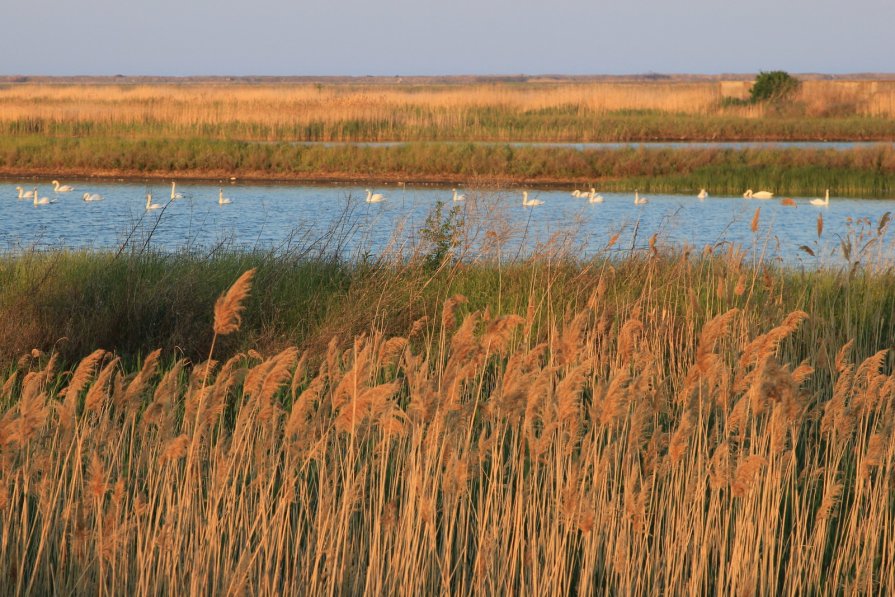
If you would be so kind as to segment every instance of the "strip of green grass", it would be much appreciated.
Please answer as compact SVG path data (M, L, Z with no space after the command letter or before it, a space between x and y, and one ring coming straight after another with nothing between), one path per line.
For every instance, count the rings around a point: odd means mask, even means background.
M111 254L86 252L55 252L2 257L0 261L0 362L7 364L30 349L55 350L68 359L77 359L99 347L114 351L128 359L158 348L199 360L208 353L214 301L245 269L258 268L241 332L222 339L224 352L255 348L267 353L291 344L323 350L331 337L351 338L370 329L371 323L388 333L403 334L419 316L435 316L446 297L461 293L470 301L466 308L525 314L530 304L537 310L536 333L544 335L588 301L601 280L608 288L602 299L623 313L638 305L646 312L662 314L668 325L669 341L673 343L678 325L699 326L709 317L734 307L742 309L756 331L772 327L795 308L811 313L800 350L813 358L854 338L860 354L872 353L895 339L895 274L891 270L877 273L823 271L809 272L745 266L729 257L633 257L609 261L602 257L588 262L538 259L510 264L456 264L434 272L420 262L375 264L262 253Z
M644 110L617 111L604 114L580 111L574 106L532 111L516 111L494 106L466 108L460 116L450 109L395 108L392 118L355 119L294 125L236 121L213 124L180 125L153 119L130 123L101 121L62 121L37 118L24 118L0 123L0 136L23 136L42 135L62 138L91 136L154 139L172 138L187 139L197 138L300 142L315 141L481 141L582 142L671 141L745 141L762 140L779 141L834 140L866 141L895 139L895 119L851 115L836 117L808 117L801 115L780 115L758 118L724 115L703 115Z
M705 186L714 194L740 194L747 188L772 188L779 194L816 195L831 187L840 196L892 197L895 193L895 150L889 145L843 151L792 149L661 149L577 150L570 148L499 145L425 143L390 146L332 146L191 139L140 140L111 138L58 139L43 137L0 137L0 172L9 175L74 175L219 177L235 175L245 178L292 180L378 180L596 184L609 191L635 188L655 192L693 192Z

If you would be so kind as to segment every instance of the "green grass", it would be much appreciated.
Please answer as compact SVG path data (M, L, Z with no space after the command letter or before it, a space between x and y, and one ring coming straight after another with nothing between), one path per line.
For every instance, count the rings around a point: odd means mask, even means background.
M132 359L157 347L201 361L211 341L211 320L214 301L245 269L258 268L242 332L224 340L224 352L255 348L266 354L291 344L323 350L333 335L349 339L375 325L387 333L402 333L419 317L434 313L445 298L459 293L469 298L469 309L524 313L535 290L541 297L544 329L585 304L602 272L615 271L606 299L624 310L649 296L667 310L719 312L736 306L745 310L758 330L797 308L812 313L804 354L816 352L815 339L834 345L852 337L867 350L895 339L895 274L891 269L803 272L765 267L748 268L727 257L686 258L670 255L656 260L637 257L609 261L603 256L590 261L533 259L499 266L495 263L457 264L434 272L423 261L368 263L262 253L113 254L88 252L53 252L4 257L0 262L0 362L8 363L33 348L58 351L66 359L80 358L98 346ZM740 295L735 292L740 280L745 286Z
M134 123L98 121L56 121L34 117L0 123L0 135L22 137L37 135L59 138L106 137L124 137L134 139L192 139L301 142L314 141L488 141L577 142L674 141L824 140L857 141L890 140L895 138L895 119L854 115L823 118L789 115L755 118L727 115L686 114L653 110L624 110L602 114L579 110L574 106L560 106L528 111L510 110L496 106L467 107L459 118L453 109L419 111L418 107L396 108L392 118L349 119L332 122L313 122L297 125L233 121L211 124L183 125L150 118Z
M792 149L661 149L577 150L568 148L498 145L422 143L372 147L307 145L286 143L257 143L200 139L178 140L170 139L140 140L104 137L63 139L32 137L0 137L0 172L9 175L45 174L83 175L216 177L235 175L246 178L296 180L396 180L537 183L592 183L606 190L624 190L636 187L650 192L693 192L704 186L716 194L740 194L747 188L772 188L779 194L816 195L831 187L841 196L895 197L895 149L887 145L843 151Z

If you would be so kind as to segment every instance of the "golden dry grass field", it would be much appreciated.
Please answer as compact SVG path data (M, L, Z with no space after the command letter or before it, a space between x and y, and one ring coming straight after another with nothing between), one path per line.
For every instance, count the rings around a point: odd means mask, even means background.
M762 176L786 194L813 193L830 185L863 196L891 196L891 143L895 138L895 80L883 75L851 79L804 77L796 93L785 102L746 102L752 82L748 77L587 78L401 79L361 78L305 80L142 79L136 78L8 80L0 85L0 174L6 177L54 175L59 176L239 178L325 181L360 180L440 182L585 183L688 193L704 179L719 181L718 193L736 189L744 177ZM880 146L833 152L822 146L785 153L781 148L738 148L697 147L669 149L644 148L642 153L610 147L586 148L552 146L548 143L645 142L654 141L880 141ZM530 147L505 145L516 142L536 144ZM365 142L392 142L379 146L364 146Z
M749 122L770 118L815 122L833 118L886 119L895 115L895 80L804 80L792 103L797 107L782 117L764 105L728 105L725 98L747 98L751 80L648 80L489 82L364 83L363 78L343 82L292 83L194 82L144 83L106 83L29 82L0 84L0 124L7 134L27 131L29 127L80 135L107 133L153 136L165 133L204 138L226 136L257 140L375 141L380 140L527 140L564 141L613 140L599 121L611 116L646 121L648 135L681 136L683 125L666 122L671 115L733 120L750 132ZM801 134L818 135L818 127L803 124ZM775 138L787 133L772 128L763 134ZM656 123L644 118L655 113L667 115ZM692 130L695 137L704 136L703 130Z

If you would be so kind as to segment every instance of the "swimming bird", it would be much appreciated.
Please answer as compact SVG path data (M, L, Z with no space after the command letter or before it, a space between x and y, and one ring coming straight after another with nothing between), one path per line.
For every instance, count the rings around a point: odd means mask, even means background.
M51 200L47 197L38 198L37 188L35 188L33 192L33 204L34 206L51 204L56 202L56 200Z
M86 202L91 202L100 201L104 199L102 195L94 193L85 192L83 195L83 200Z
M376 203L384 201L385 197L381 194L377 193L373 194L370 189L366 189L367 195L365 201L368 203Z
M588 196L587 192L578 190L579 189L576 189L572 191L571 195L574 197L586 197Z
M703 200L709 196L707 192L703 187L697 196L698 200Z
M182 199L185 197L181 194L182 193L176 192L176 183L172 180L171 192L170 196L171 200Z
M810 202L811 205L820 206L829 206L829 189L827 189L825 195L825 199L818 199L820 198L812 199Z
M466 198L466 196L462 194L458 195L457 190L455 187L453 190L452 188L453 194L453 201L464 201Z
M530 207L544 204L542 200L533 199L529 200L527 191L523 191L523 206Z
M162 204L152 203L152 193L147 193L146 197L146 201L145 210L154 210L162 208Z
M230 199L223 196L222 188L220 189L219 190L219 197L218 201L219 205L231 204L232 202Z
M605 200L601 195L596 194L595 188L591 188L589 193L587 195L589 203L601 203Z
M35 191L24 191L21 186L17 186L16 189L18 192L18 199L20 200L33 198L35 195Z
M645 197L641 197L640 198L639 193L636 189L635 192L634 205L644 205L648 203L650 201Z
M70 192L74 190L74 187L67 185L60 185L59 181L53 179L52 183L54 186L54 192L61 193Z
M751 199L769 199L773 198L774 194L770 192L766 191L761 191L753 193L752 189L748 189L743 195L744 198Z

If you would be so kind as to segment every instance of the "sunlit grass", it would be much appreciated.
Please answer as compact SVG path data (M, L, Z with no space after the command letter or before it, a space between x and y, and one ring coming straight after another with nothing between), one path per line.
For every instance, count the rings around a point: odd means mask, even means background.
M695 193L706 187L713 194L741 195L747 188L770 187L783 194L819 196L829 187L840 196L889 197L895 192L895 150L889 145L848 150L769 149L658 149L578 150L571 148L496 145L424 143L374 147L343 145L331 146L208 140L136 140L113 138L56 139L41 137L0 137L0 171L19 175L88 175L95 174L164 177L232 177L290 180L357 180L459 182L486 184L527 183L596 184L605 190L610 190Z
M237 341L271 316L262 261L248 287L211 306L251 261L223 260L205 295L204 355L185 361L176 350L146 353L138 362L99 350L69 369L50 353L35 350L19 359L0 394L0 552L9 593L395 593L758 593L885 592L895 587L892 420L895 391L891 353L893 299L891 270L797 273L750 265L738 250L698 258L649 252L622 260L581 263L535 260L504 269L475 266L430 274L432 295L404 322L382 319L370 305L404 291L398 305L424 280L386 267L394 283L345 292L368 322L357 329L332 326L326 343L259 351ZM220 332L208 361L212 330ZM232 328L240 307L243 328Z
M567 82L366 85L361 83L297 84L231 84L81 85L23 84L0 86L0 135L121 136L134 138L233 139L260 141L472 141L570 141L810 139L892 139L895 134L895 83L884 81L805 81L793 103L783 111L759 105L729 106L722 99L748 95L748 81L683 81Z

